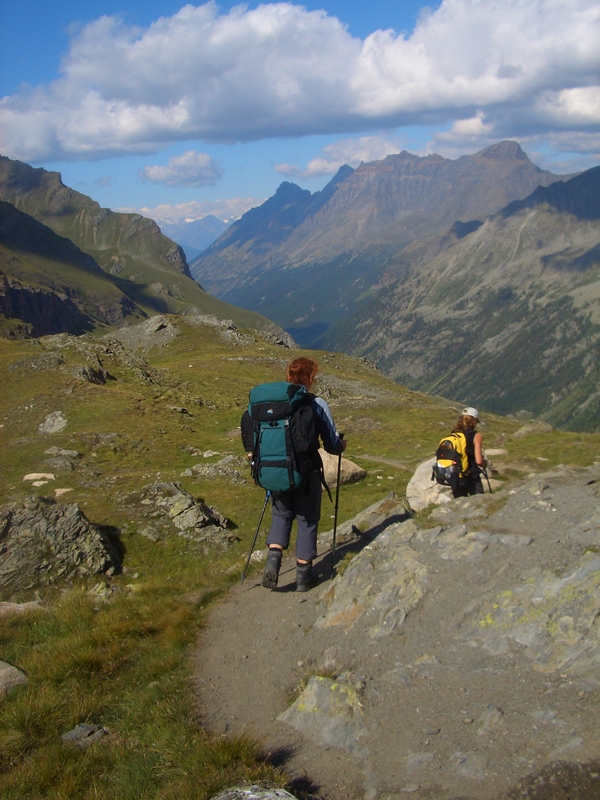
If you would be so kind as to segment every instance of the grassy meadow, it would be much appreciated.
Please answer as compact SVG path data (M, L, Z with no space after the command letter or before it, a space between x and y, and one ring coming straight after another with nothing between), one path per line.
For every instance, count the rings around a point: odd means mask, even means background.
M174 316L180 334L169 344L142 352L150 367L149 376L108 352L101 359L112 379L102 386L86 382L75 375L88 358L72 338L50 337L37 341L0 341L0 375L3 399L0 417L0 500L3 504L36 493L53 496L56 489L70 489L58 501L78 504L91 522L112 527L123 564L121 575L97 576L74 584L46 586L16 597L0 589L0 600L18 602L40 599L43 609L0 618L0 658L26 672L29 683L0 699L0 796L5 800L88 800L205 799L225 787L247 782L284 786L286 777L262 758L259 742L216 737L203 730L191 675L190 656L211 606L241 575L265 496L249 479L245 485L181 475L196 463L211 464L228 455L243 456L238 426L252 384L283 379L286 362L300 353L269 344L255 335L228 336L223 328L195 327ZM410 391L389 381L364 362L339 354L315 353L322 369L314 389L328 399L337 423L348 439L346 456L367 470L367 479L340 490L339 523L393 491L401 496L416 465L429 456L456 417L460 404ZM139 534L141 519L125 501L128 495L155 481L174 481L230 519L237 540L228 550L206 548L174 534L156 543ZM586 466L599 458L600 436L556 431L512 438L523 422L482 413L485 448L505 448L509 455L492 459L503 481L561 463ZM48 447L79 451L76 470L56 473L56 480L36 489L22 479L28 473L54 471L46 465ZM83 721L104 726L109 734L85 750L63 744L61 736ZM40 434L37 427L54 411L62 411L68 424L59 434ZM332 529L333 505L324 497L321 530ZM262 548L270 517L267 513L257 546ZM477 403L477 398L460 398L461 402Z

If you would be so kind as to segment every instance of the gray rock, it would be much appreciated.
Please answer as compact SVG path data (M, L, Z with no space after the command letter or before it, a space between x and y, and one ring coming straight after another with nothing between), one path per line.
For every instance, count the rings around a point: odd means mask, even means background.
M178 483L157 482L127 496L124 501L132 510L133 515L144 524L140 525L140 533L155 542L174 533L195 542L222 547L226 547L236 541L236 537L229 529L229 520L214 509L195 498Z
M360 692L353 683L344 678L334 679L322 676L311 676L308 681L307 685L298 698L286 711L279 715L278 720L285 722L303 733L316 742L326 745L333 745L354 754L360 754L363 749L359 741L367 732L363 719Z
M444 487L431 480L432 471L434 459L431 457L419 465L416 469L407 486L406 493L407 500L413 510L418 512L423 510L432 504L436 505L449 502L453 499L449 487Z
M0 602L0 618L17 614L21 614L32 611L37 611L42 610L43 607L38 600L22 603L4 602Z
M9 693L18 686L22 686L27 685L28 680L25 674L17 668L3 661L0 661L0 696L5 695Z
M237 457L229 455L223 458L217 462L210 464L196 464L191 469L186 471L191 475L197 478L202 478L212 480L223 480L229 483L239 485L249 483L240 470L244 469L249 473L246 457Z
M99 741L107 733L106 729L99 725L84 723L77 725L74 729L62 735L61 739L65 743L75 745L82 749L85 749L95 742Z
M550 433L553 431L552 426L547 423L540 421L536 421L526 425L519 429L513 434L513 438L520 438L529 434Z
M342 457L340 468L340 485L352 484L366 477L368 473L363 469L348 459ZM332 455L321 449L319 452L323 462L325 479L331 490L337 485L337 475L339 460L339 456Z
M488 598L475 608L474 626L467 633L469 639L478 641L492 654L511 654L513 643L524 647L536 670L549 673L560 671L582 677L597 678L600 673L600 633L597 622L600 612L600 556L587 551L569 570L559 577L554 571L545 571L537 580L519 584L502 592L500 597Z
M132 350L140 349L147 350L155 346L161 347L170 343L179 333L179 328L168 318L162 315L156 315L136 325L120 328L105 337L107 339L117 339Z
M255 785L251 785L247 787L238 787L228 789L216 795L211 796L210 800L296 800L295 796L282 789L271 789L265 788Z
M0 586L6 591L16 592L32 589L74 575L82 576L103 573L111 574L120 569L120 562L115 549L104 529L90 523L78 505L58 503L52 498L32 496L19 503L9 503L0 507Z
M408 543L417 530L412 521L390 525L354 557L342 576L336 578L324 596L324 603L327 608L326 613L316 621L316 626L322 628L338 626L348 630L358 623L375 639L388 635L401 626L409 614L416 608L424 594L428 572Z
M38 432L42 434L53 434L61 432L67 425L67 419L61 411L56 411L47 415L42 423L38 427Z

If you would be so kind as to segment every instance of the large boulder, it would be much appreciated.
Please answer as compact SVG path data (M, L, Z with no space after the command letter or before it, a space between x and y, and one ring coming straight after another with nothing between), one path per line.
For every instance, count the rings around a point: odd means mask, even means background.
M120 569L119 557L105 529L90 522L77 504L58 503L52 498L32 496L19 503L9 503L0 507L0 585L4 594L8 595L37 588L74 575L83 576L104 573L112 574Z
M437 505L451 501L453 498L449 487L439 485L435 480L431 481L434 458L430 458L418 465L414 473L407 486L406 493L407 500L411 508L416 512L422 511L432 504Z
M346 458L342 457L340 465L339 456L332 455L321 449L319 453L322 459L324 469L325 479L329 487L335 487L337 483L338 464L340 467L340 485L355 483L368 475L365 470Z

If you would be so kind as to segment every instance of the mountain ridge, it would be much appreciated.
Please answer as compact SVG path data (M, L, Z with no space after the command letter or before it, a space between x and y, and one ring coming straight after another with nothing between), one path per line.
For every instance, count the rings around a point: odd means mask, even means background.
M478 397L478 404L498 413L511 413L524 408L557 426L568 426L575 430L597 430L600 411L600 367L594 355L600 348L600 228L586 203L583 214L579 187L583 187L585 196L600 198L600 168L596 168L569 180L536 190L528 199L511 204L467 235L440 248L436 254L424 247L415 257L407 271L401 264L391 268L380 286L364 306L322 338L321 347L336 347L370 358L395 380L426 392L461 398Z
M362 164L355 170L344 166L320 194L326 202L312 204L311 196L296 186L294 201L302 197L302 213L297 216L298 224L277 241L273 231L281 231L280 213L269 215L277 200L287 199L292 184L283 184L262 206L247 213L190 265L192 275L210 291L232 302L242 302L245 292L242 286L249 275L252 282L256 275L266 270L325 264L345 253L364 251L370 247L391 246L396 250L423 236L442 232L459 219L469 220L497 212L510 201L524 198L538 186L562 179L533 165L516 142L502 142L471 155L452 160L436 155L421 157L404 151L379 161ZM271 240L255 239L257 219L271 231Z
M282 335L281 328L262 315L225 303L210 295L191 277L185 256L180 246L162 234L154 221L137 214L124 214L100 207L96 201L64 185L59 174L0 156L0 201L4 203L2 215L4 238L0 238L0 268L2 272L2 331L9 336L40 335L61 330L72 333L100 326L121 325L129 320L166 312L177 313L193 306L206 313L233 320L237 324ZM64 328L60 322L60 308L64 311ZM95 288L83 285L91 281L94 274ZM38 253L33 253L32 248L37 241Z

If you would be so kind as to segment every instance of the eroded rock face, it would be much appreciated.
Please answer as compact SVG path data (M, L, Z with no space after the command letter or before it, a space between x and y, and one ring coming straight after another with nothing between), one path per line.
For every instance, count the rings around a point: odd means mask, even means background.
M106 531L88 520L77 504L58 503L52 498L32 496L19 503L9 503L0 507L0 589L5 595L52 583L72 575L82 576L103 573L112 574L120 569L119 557Z

